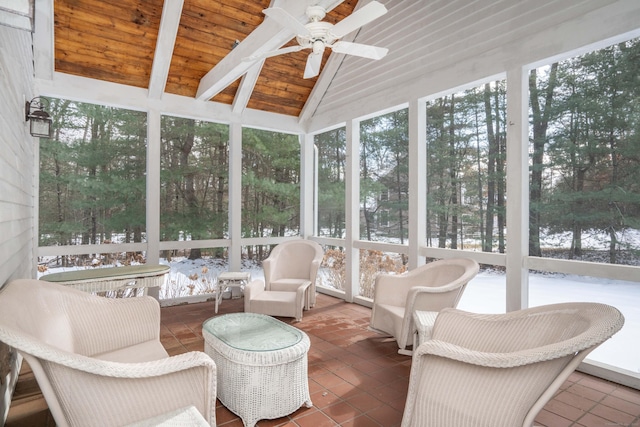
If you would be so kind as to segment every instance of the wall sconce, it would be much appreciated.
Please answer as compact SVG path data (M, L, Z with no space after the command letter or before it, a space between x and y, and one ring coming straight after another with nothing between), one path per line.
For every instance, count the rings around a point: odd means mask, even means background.
M45 101L48 108L50 102L44 98L36 97L26 103L25 110L25 115L26 121L30 121L30 134L35 137L39 137L50 138L52 135L52 117L44 109L45 107L43 103Z

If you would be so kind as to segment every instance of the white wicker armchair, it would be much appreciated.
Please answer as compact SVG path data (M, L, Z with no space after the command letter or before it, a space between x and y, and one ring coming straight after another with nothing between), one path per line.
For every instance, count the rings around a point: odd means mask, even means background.
M160 343L160 311L158 302L150 297L119 299L108 299L56 284L43 281L26 279L12 281L0 289L0 340L17 349L31 367L57 425L88 427L92 426L125 425L194 405L211 426L215 425L216 383L216 367L212 359L203 352L191 352L170 357Z
M324 254L322 247L316 242L309 240L290 240L275 246L268 257L263 262L265 281L265 290L270 291L285 291L296 292L299 287L307 281L311 282L308 292L308 299L305 303L305 309L315 306L316 296L316 281L318 273Z
M389 334L395 338L398 344L400 354L412 354L404 348L413 343L413 336L416 330L413 319L413 314L416 310L437 312L446 307L455 308L459 301L468 282L476 276L479 270L478 262L463 257L433 261L401 275L381 274L377 276L375 282L373 307L370 325L371 329Z
M563 303L531 308L503 314L475 314L453 309L444 309L438 314L431 337L414 352L408 393L402 426L474 427L530 427L538 413L589 352L613 335L623 326L624 318L616 308L599 303Z

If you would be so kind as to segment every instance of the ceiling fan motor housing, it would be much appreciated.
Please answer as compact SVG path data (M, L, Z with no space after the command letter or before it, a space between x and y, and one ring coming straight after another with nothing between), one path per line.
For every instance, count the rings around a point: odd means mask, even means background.
M330 23L322 21L311 21L304 26L309 30L309 35L297 35L296 40L302 46L313 48L315 53L316 49L321 48L318 42L322 42L322 48L323 50L325 45L330 45L335 41L335 37L331 37L329 30L334 26Z

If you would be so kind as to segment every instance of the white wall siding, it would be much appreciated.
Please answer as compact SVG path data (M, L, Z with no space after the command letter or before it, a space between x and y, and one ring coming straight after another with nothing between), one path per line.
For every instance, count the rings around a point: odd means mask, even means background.
M34 180L35 172L37 141L29 135L28 125L25 121L25 101L32 99L33 71L33 59L30 32L0 26L0 101L0 190L0 286L13 279L18 278L32 277L34 273L34 260L35 206L37 185ZM13 388L17 377L16 357L12 358L14 363L7 369L9 362L8 349L0 342L0 356L2 358L0 370L0 425L4 425Z
M640 3L636 0L544 0L529 1L513 0L452 0L424 1L391 0L383 2L389 10L387 14L362 29L354 41L390 48L388 56L378 62L347 55L306 128L310 131L315 131L353 117L363 116L401 104L417 97L423 97L500 74L513 67L537 62L640 28ZM416 31L405 31L409 26Z
M31 40L31 33L0 26L0 104L0 145L3 149L0 153L0 285L13 278L30 277L33 273L34 204L37 198L34 168L38 141L30 136L25 118L25 101L32 99L33 63Z

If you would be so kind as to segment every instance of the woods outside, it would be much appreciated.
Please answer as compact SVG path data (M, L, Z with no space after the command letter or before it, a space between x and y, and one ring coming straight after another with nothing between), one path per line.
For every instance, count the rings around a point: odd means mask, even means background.
M640 41L634 40L530 71L530 255L601 260L604 243L605 262L638 265L640 246L627 236L640 229L640 146ZM125 242L143 242L146 234L146 115L140 112L53 99L54 138L40 140L40 246L103 244L119 239ZM427 220L424 232L427 246L503 253L508 249L506 214L506 80L499 80L427 102ZM168 116L162 116L160 233L162 242L229 238L229 130L227 125ZM406 243L408 236L408 116L406 108L363 121L360 128L360 240ZM242 238L297 235L300 222L300 144L297 136L244 127L242 138ZM317 150L318 236L345 238L345 182L346 130L341 127L315 136ZM399 256L386 258L365 253L360 266L371 264L377 270L403 271L406 260ZM86 265L93 259L93 254L56 257L52 265ZM224 248L187 250L189 258L225 258ZM268 255L269 246L245 246L242 251L247 259L259 261ZM570 236L556 247L543 245L550 236ZM598 238L601 243L593 247L586 244L585 236ZM161 255L169 260L183 251L171 250ZM121 262L126 263L132 254L122 254Z

